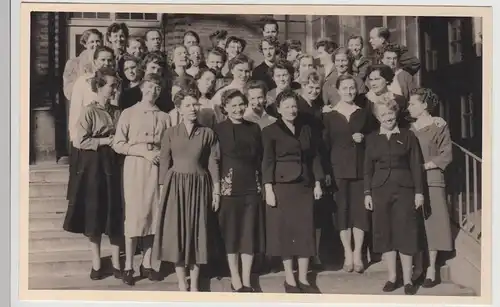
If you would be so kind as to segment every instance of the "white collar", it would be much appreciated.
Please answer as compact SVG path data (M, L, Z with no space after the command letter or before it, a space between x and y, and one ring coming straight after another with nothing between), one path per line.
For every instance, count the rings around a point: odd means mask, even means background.
M342 113L346 111L349 112L353 112L361 108L355 104L353 104L351 105L341 101L340 102L336 104L333 108L333 110L335 110L339 112L340 113Z
M366 95L367 98L371 101L375 103L380 102L380 101L385 99L388 100L394 100L395 98L394 93L392 93L389 89L386 93L379 95L375 94L374 92L370 90Z
M381 135L385 135L389 136L393 134L399 134L400 132L400 130L398 126L395 126L392 130L388 130L384 128L381 125L379 133Z

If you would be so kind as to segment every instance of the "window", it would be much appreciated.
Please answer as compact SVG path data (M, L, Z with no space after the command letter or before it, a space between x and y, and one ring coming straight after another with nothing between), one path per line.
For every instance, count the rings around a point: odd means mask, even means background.
M438 59L437 55L437 50L433 50L432 48L432 44L431 37L428 33L424 33L424 37L425 59L426 70L429 71L433 71L437 70L437 59Z
M448 31L449 53L449 60L450 64L454 64L458 63L462 61L462 36L461 31L462 25L460 19L456 19L453 21L448 23Z
M155 13L116 13L116 20L150 20L154 21L159 19L159 14Z
M111 13L99 12L72 12L70 13L69 14L69 18L72 19L97 19L110 20L111 18Z
M473 98L472 94L471 94L461 96L461 116L462 114L461 123L461 133L463 139L474 138L473 111Z

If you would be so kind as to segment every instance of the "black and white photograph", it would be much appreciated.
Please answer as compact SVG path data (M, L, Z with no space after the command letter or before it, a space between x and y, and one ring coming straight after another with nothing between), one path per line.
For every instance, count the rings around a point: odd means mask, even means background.
M236 293L387 295L442 297L480 297L485 286L482 282L482 243L482 224L483 194L483 110L484 104L483 37L484 21L480 14L450 16L397 14L358 15L355 8L336 15L332 5L325 15L231 13L186 13L165 9L129 12L100 10L91 11L30 11L29 29L29 197L27 233L27 290L78 290L182 292L231 292Z

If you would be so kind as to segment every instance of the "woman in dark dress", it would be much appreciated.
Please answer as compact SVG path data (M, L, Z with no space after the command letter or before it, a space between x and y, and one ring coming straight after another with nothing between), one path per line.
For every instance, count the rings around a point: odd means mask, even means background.
M418 211L424 202L423 189L423 161L418 140L414 133L407 128L398 128L397 123L399 108L398 102L390 100L384 104L376 104L374 108L375 114L380 123L380 128L369 134L366 138L366 144L364 164L364 181L365 207L373 212L372 217L373 245L375 253L382 253L388 269L388 280L383 288L383 292L391 292L398 288L400 284L397 279L396 261L398 253L401 260L405 294L411 295L415 294L417 290L412 280L412 264L413 256L419 252L419 238Z
M264 152L262 166L262 180L265 187L265 198L268 205L266 212L266 253L270 256L278 256L282 258L286 277L284 285L286 293L313 292L317 291L308 282L307 277L309 258L316 255L313 214L313 201L322 198L321 182L324 177L323 171L318 150L319 139L311 127L298 118L298 95L291 90L285 90L279 94L276 100L276 105L280 118L274 123L264 128L262 133ZM298 283L293 274L293 257L298 257Z
M123 74L126 79L122 84L122 89L119 100L119 106L120 110L124 110L134 105L142 99L142 94L139 85L141 81L143 73L141 67L140 59L130 55L124 55L123 68Z
M262 144L260 127L256 124L243 119L248 102L243 93L236 89L229 89L222 96L221 106L228 118L215 126L215 131L218 137L220 146L221 194L221 204L219 214L219 226L225 246L231 277L233 292L253 292L250 282L250 277L254 254L263 252L264 232L257 228L263 224L259 221L262 217L261 206L261 182ZM242 265L242 280L239 271L239 264L240 256Z
M92 269L90 275L91 280L102 279L105 275L101 268L100 247L102 234L109 235L112 247L112 260L115 278L121 278L121 272L119 258L119 244L123 234L123 227L124 219L121 199L120 174L120 165L118 161L118 156L111 147L120 110L109 104L109 100L114 96L119 85L119 80L114 70L110 68L100 68L91 80L91 88L96 93L95 102L84 107L78 123L75 127L74 145L76 149L75 154L75 173L69 189L69 203L63 227L68 232L85 234L90 240L92 255Z
M183 89L174 96L174 102L178 106L183 119L181 123L168 129L162 139L160 154L160 166L159 177L161 201L154 241L153 251L158 260L174 263L180 291L187 291L186 267L190 268L190 291L198 291L198 282L200 265L208 263L208 241L207 222L208 210L218 211L220 196L220 186L218 160L218 143L217 138L213 130L198 124L197 119L200 106L198 101L199 91L190 89Z
M361 274L364 270L362 258L362 250L365 232L370 230L369 218L368 213L364 206L363 189L364 135L368 132L371 115L367 110L356 105L357 86L354 78L349 75L342 75L337 79L336 84L340 99L330 112L324 114L324 128L323 132L324 142L331 167L328 173L332 172L337 187L336 198L336 224L344 250L344 264L343 269L348 272L356 271ZM326 175L327 184L332 181L331 175ZM354 239L354 251L352 247L352 239Z

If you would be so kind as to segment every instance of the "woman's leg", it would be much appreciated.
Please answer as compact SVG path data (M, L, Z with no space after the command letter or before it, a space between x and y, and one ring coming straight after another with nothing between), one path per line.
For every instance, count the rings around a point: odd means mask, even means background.
M389 251L391 252L386 252L383 254L383 258L386 263L388 271L388 281L395 283L396 282L397 274L397 269L396 265L397 255L396 251ZM411 261L410 263L410 269L411 267Z
M110 238L110 243L112 247L112 264L114 269L119 271L121 270L120 259L120 247L122 243L122 237L117 237L119 238Z
M405 285L410 284L412 284L413 266L413 256L409 255L405 255L401 253L399 253L401 260L403 279Z
M254 255L250 254L241 254L242 270L242 280L243 286L247 287L251 287L251 274L253 261Z
M235 290L239 290L242 286L241 277L240 278L239 267L239 261L238 254L227 254L228 265L230 270L231 280L232 286Z
M124 271L128 271L133 269L133 261L136 249L137 241L137 237L126 237L125 240L125 262Z
M309 264L309 258L298 258L298 278L299 282L305 285L309 285L309 283L307 279L307 276Z
M199 282L199 278L200 266L196 264L195 264L191 266L190 271L190 291L193 292L198 292Z
M340 232L340 238L343 246L344 252L344 267L347 268L352 268L353 262L353 253L351 245L352 230L349 228L350 229L342 230Z
M184 264L176 264L175 269L178 281L178 286L180 291L187 291L186 271Z
M436 275L436 261L438 253L438 251L434 250L429 250L429 267L427 268L426 279L431 279L429 280L435 281Z
M354 264L357 266L363 266L362 253L363 249L364 237L364 231L355 227L352 230L353 235L354 239L354 244L355 244L353 256L354 260Z
M143 267L147 269L151 269L152 267L152 254L153 240L153 236L147 236L143 238L143 249L144 251L142 263Z
M99 236L93 236L89 237L91 248L93 269L97 271L101 270L101 252L100 254L101 241L102 235L97 235Z
M290 258L283 258L282 262L283 262L284 269L285 273L285 279L287 284L291 286L296 287L297 285L293 272L292 257L288 257Z

